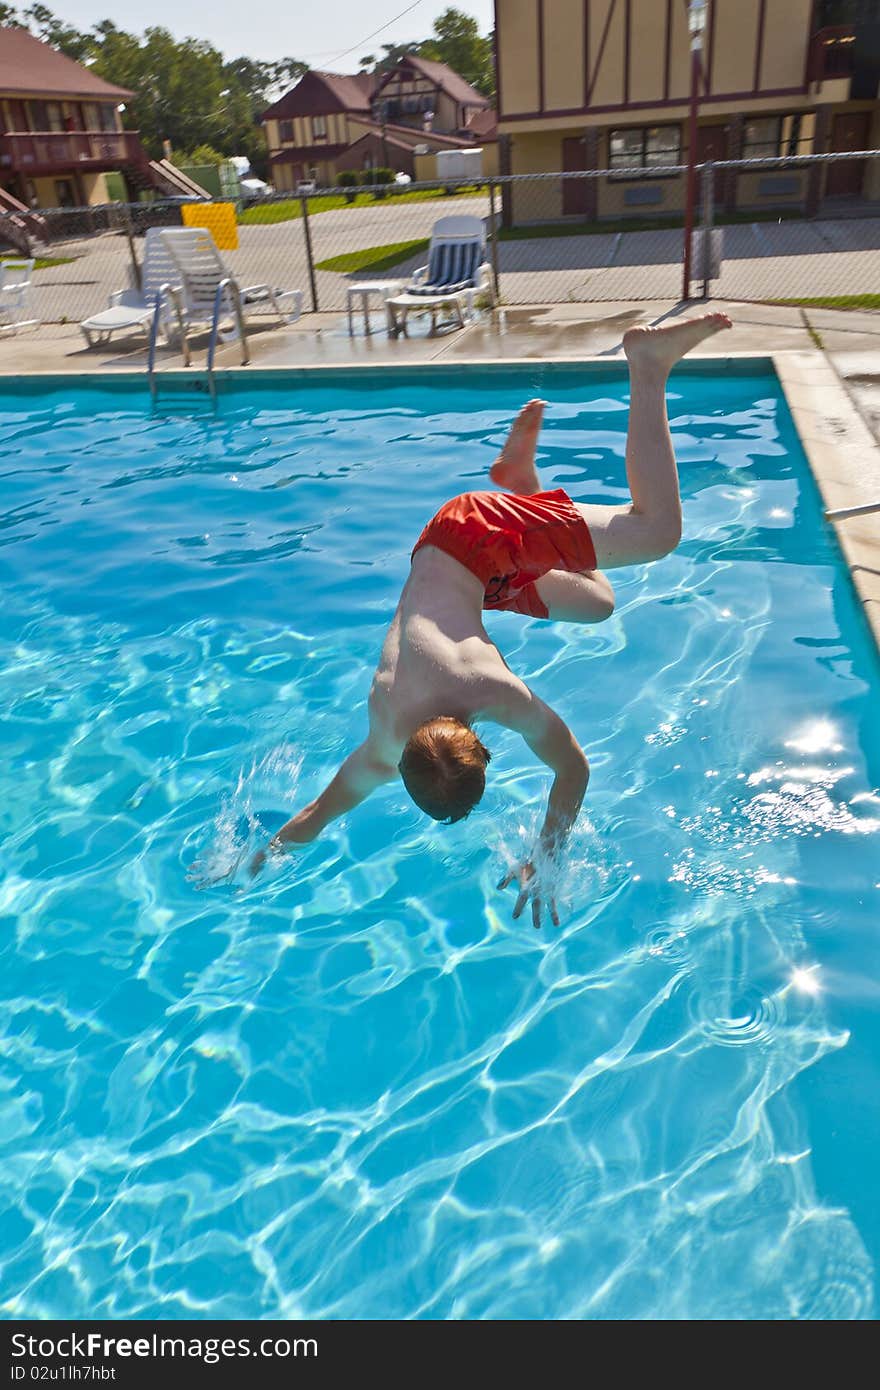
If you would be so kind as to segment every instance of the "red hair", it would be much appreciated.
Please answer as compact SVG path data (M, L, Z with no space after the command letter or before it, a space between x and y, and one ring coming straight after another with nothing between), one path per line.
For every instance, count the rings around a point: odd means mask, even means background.
M450 716L440 716L425 722L411 735L404 748L399 764L399 770L408 793L419 807L435 820L450 824L465 818L482 797L485 786L485 769L492 756L469 726Z

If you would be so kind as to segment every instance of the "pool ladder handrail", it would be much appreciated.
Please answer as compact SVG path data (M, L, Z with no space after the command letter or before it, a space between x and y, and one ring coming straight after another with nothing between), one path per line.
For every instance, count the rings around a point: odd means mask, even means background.
M220 318L224 299L228 294L235 319L237 332L242 348L242 365L250 364L250 356L240 287L236 279L230 276L222 278L217 285L214 301L210 339L207 360L207 372L212 395L215 391L213 374L214 370L214 361L219 333Z
M845 508L826 510L824 514L827 520L841 520L871 514L880 513L880 500L871 503Z
M242 346L242 366L250 363L250 355L241 292L237 281L231 277L225 277L218 283L215 293L212 314L206 373L212 398L216 398L216 387L214 377L214 362L220 331L220 322L224 301L228 297L235 318L237 334ZM192 361L187 326L187 318L183 308L182 287L167 283L162 285L156 299L151 325L148 360L148 376L151 394L155 398L157 387L155 364L159 327L168 300L173 304L186 368L190 367Z
M168 299L173 304L184 357L184 363L188 368L191 364L191 353L182 301L182 288L166 282L161 286L157 295L151 325L148 359L148 377L151 394L155 398L157 386L155 372L155 360L159 327Z

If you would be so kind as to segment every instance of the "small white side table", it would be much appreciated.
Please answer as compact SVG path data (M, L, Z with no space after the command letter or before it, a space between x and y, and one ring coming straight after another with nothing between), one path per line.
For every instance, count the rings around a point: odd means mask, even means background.
M371 295L381 296L380 302L383 307L386 299L400 292L407 282L399 280L389 279L388 280L358 281L350 283L347 287L347 308L349 337L354 335L354 317L355 301L359 298L363 318L365 335L371 334L369 301Z

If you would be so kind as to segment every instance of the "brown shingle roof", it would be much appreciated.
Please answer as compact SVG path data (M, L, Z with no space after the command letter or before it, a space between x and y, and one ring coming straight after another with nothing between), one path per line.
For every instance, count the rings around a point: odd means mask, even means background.
M382 124L356 114L352 119L353 123L377 131L384 131L395 138L396 143L402 143L411 148L422 143L431 146L455 148L471 148L476 144L472 138L452 135L391 123Z
M315 114L320 115L343 111L368 112L370 108L370 94L375 81L371 74L342 75L311 70L301 77L299 82L262 113L261 120L269 118L276 119Z
M498 119L496 111L490 107L473 113L469 119L466 128L467 132L482 140L494 140L498 137L497 125Z
M26 30L15 27L2 27L0 31L0 92L66 97L107 98L119 99L131 97L133 93L129 90L109 83L92 73L86 68L33 36Z

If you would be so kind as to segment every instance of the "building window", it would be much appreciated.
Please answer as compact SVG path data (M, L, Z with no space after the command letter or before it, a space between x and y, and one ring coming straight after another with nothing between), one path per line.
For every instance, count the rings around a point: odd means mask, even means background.
M281 120L279 124L279 134L281 142L292 142L294 138L293 127L293 121L289 119L287 120Z
M808 154L812 152L815 126L815 113L795 113L791 115L762 117L746 121L744 129L743 158L770 158Z
M608 167L617 177L632 177L634 170L657 168L679 164L681 160L681 128L678 124L666 126L636 127L613 129L609 132L609 144Z
M101 130L106 133L114 133L117 131L116 110L113 105L101 104L100 109Z
M312 130L312 137L315 141L327 139L327 122L325 116L314 116L311 118Z

